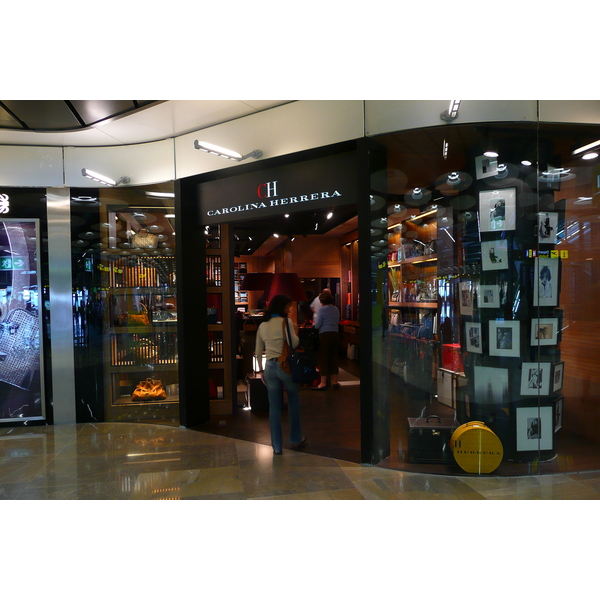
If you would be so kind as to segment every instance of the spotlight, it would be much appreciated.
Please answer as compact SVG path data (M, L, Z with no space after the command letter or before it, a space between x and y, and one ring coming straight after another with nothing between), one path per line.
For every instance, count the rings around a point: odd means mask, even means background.
M440 118L445 121L449 122L454 120L458 115L459 108L460 106L461 100L451 100L448 110L440 114Z

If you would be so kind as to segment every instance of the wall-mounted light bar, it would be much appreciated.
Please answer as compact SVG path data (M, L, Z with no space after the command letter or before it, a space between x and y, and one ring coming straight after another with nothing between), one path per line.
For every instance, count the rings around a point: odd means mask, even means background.
M146 193L145 191L145 195L149 197L162 198L174 198L175 194L174 193L164 192L151 192L147 191Z
M594 148L596 148L600 146L600 140L596 141L576 149L572 153L572 155L575 155L583 153Z
M122 177L116 181L108 177L91 170L84 168L83 167L82 172L83 176L97 182L113 187L117 186L122 183L129 183L130 179L129 177Z
M204 141L194 140L194 146L195 148L202 151L238 162L242 161L248 158L254 158L256 159L261 157L263 153L259 150L254 150L248 154L243 155L236 151L230 150Z
M461 100L451 100L448 110L440 114L441 119L448 122L454 120L458 116L458 112L460 107Z

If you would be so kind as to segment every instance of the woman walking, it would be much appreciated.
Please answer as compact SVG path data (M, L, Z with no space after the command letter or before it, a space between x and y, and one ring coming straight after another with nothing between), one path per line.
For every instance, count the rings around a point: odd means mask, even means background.
M292 445L300 445L307 441L303 436L300 419L299 384L294 383L284 361L280 360L282 353L284 340L287 336L288 326L291 338L288 343L293 349L299 345L299 339L292 322L288 317L292 304L291 298L281 295L276 295L271 301L265 313L267 320L260 324L257 332L255 352L261 377L267 388L269 404L269 418L273 451L277 455L282 454L283 444L283 436L281 419L284 388L287 392L290 424L290 434L289 438ZM266 359L263 369L263 351Z

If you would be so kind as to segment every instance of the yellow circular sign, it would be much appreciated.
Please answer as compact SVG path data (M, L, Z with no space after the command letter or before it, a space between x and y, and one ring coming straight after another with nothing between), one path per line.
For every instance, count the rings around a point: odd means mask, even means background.
M459 466L468 473L491 473L501 464L503 456L503 447L499 438L483 422L473 421L457 427L450 440L450 447Z

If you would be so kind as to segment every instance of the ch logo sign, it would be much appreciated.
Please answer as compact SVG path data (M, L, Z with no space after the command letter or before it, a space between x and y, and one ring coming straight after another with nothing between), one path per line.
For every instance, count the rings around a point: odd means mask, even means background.
M0 194L0 214L5 214L9 212L9 196L5 194Z
M277 181L270 182L264 183L259 184L257 190L257 194L259 198L263 199L272 197L277 196Z

